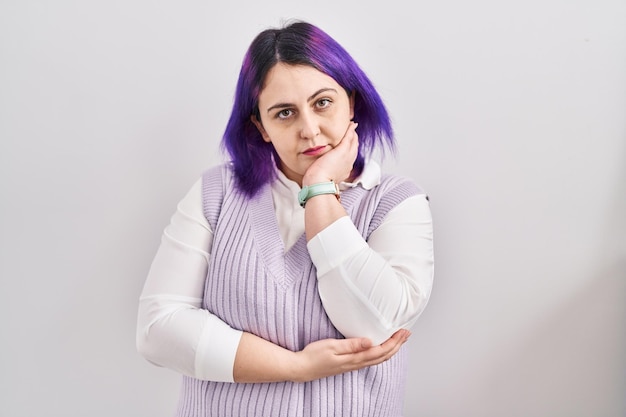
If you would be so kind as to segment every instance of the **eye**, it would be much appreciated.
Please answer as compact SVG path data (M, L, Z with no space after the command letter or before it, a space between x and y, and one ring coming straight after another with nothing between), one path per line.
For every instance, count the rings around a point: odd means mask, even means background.
M321 98L323 99L319 99L316 103L316 107L322 109L329 107L332 103L332 101L328 98Z
M275 117L279 119L285 119L289 117L293 114L293 111L290 109L283 109L277 113Z

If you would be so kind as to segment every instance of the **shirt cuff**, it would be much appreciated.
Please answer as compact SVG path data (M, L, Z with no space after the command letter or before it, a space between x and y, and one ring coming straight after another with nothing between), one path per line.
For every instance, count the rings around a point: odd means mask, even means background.
M233 372L236 354L243 331L233 329L225 323L213 316L205 325L203 330L197 347L195 363L196 375L197 379L225 382L234 382Z
M315 236L306 244L313 263L316 267L318 276L323 275L342 264L346 260L361 250L368 247L365 241L348 216L343 216L324 229Z

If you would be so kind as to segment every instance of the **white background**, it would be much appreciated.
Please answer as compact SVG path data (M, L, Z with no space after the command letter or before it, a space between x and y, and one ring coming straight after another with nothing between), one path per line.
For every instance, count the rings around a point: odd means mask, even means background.
M136 354L134 340L137 299L162 231L179 200L204 169L221 160L218 145L231 105L238 70L247 45L259 31L294 16L319 25L346 47L372 78L393 115L400 152L384 167L411 176L430 193L435 224L436 278L432 300L413 331L405 416L477 417L506 416L620 417L626 414L626 2L615 0L445 1L441 2L295 1L53 1L0 1L0 384L1 417L171 416L177 400L179 376L151 365Z

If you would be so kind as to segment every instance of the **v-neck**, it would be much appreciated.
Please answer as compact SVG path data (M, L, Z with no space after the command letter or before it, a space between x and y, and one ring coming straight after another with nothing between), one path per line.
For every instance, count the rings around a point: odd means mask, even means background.
M306 238L304 232L289 249L285 251L285 244L282 239L279 230L270 186L266 185L257 195L248 201L250 212L251 228L263 261L270 277L279 285L285 289L291 286L303 273L306 263L301 260L309 258L306 246Z

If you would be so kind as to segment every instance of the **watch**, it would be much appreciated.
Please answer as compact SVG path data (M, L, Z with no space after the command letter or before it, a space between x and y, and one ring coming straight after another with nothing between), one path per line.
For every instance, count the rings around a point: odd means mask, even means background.
M334 194L339 201L340 197L340 191L338 185L332 180L328 182L318 183L307 186L302 187L298 194L298 199L301 206L305 207L307 200L315 196L326 194Z

